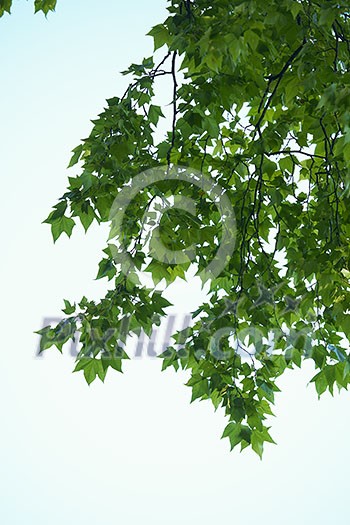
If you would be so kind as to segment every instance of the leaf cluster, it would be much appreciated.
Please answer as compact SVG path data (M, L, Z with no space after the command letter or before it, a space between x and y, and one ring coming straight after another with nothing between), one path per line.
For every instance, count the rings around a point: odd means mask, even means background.
M168 18L150 31L157 53L123 72L133 77L124 95L107 100L107 106L93 122L91 134L74 149L69 167L79 166L79 175L69 178L68 189L47 219L55 241L63 232L70 236L78 219L87 231L93 221L109 222L111 205L122 190L140 173L156 166L181 166L200 171L219 184L232 203L237 222L236 247L220 275L211 280L209 298L194 314L193 326L175 336L175 343L162 354L163 370L170 366L189 370L192 399L210 399L215 408L222 407L229 419L224 434L233 446L250 447L261 456L265 442L273 442L266 421L271 414L279 377L288 369L301 366L304 360L312 360L317 374L311 379L319 395L336 387L347 388L350 382L349 338L350 334L350 250L350 15L347 1L287 0L197 0L187 1L173 0L168 3ZM41 332L43 350L54 344L60 351L63 343L78 330L81 334L82 347L75 370L82 370L89 384L96 376L103 380L108 366L120 371L128 333L150 332L165 314L167 303L162 293L146 289L136 279L143 270L151 274L155 285L169 286L177 278L185 278L189 264L195 264L199 274L215 255L222 236L223 220L216 205L200 189L180 180L159 182L143 190L127 205L122 234L113 239L117 250L123 247L134 259L133 271L115 257L108 245L97 276L114 282L114 288L98 303L82 300L76 316ZM151 235L161 202L174 196L192 199L197 205L195 217L170 212L162 216L160 232L167 249L180 250L192 243L196 249L195 258L181 265L153 257ZM159 141L154 135L165 112L155 101L155 86L160 75L170 79L169 103L172 113L167 134ZM40 2L42 9L54 8L54 2ZM157 64L154 57L163 52L163 57Z

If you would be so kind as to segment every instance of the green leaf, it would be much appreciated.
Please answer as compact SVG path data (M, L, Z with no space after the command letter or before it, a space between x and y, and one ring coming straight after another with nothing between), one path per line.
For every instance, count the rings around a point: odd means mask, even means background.
M51 227L52 235L55 243L62 233L66 233L69 238L75 225L74 219L63 216L53 222Z
M154 40L154 51L155 51L160 48L165 44L169 42L169 34L167 28L162 24L158 24L149 31L148 35L152 36Z
M164 115L160 106L154 105L150 105L148 113L148 117L151 123L156 126L158 123L160 117L164 117Z
M12 0L0 0L0 16L2 16L5 12L9 13L11 12Z
M82 153L83 149L83 145L81 144L72 150L73 154L68 165L68 169L78 163Z
M91 225L94 219L95 219L95 215L94 211L92 207L89 203L85 202L79 215L80 220L84 228L85 232L86 232Z
M46 16L49 11L53 11L55 8L58 0L35 0L34 4L35 6L35 14L39 11L43 11Z
M110 280L116 275L116 268L112 260L110 259L103 259L99 264L99 270L96 279L102 279L100 278L107 277L109 281Z
M76 308L76 306L75 304L73 305L67 300L64 299L65 309L62 310L65 314L70 315L75 312Z
M318 394L320 396L326 391L328 386L328 382L326 377L324 371L321 371L315 376L310 381L315 383L315 387Z

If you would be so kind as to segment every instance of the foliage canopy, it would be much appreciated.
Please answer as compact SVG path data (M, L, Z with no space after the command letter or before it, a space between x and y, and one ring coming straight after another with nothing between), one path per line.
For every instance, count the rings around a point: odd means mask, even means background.
M175 344L163 353L163 369L169 367L189 369L192 399L211 399L215 407L223 406L229 421L224 433L233 446L251 447L261 456L264 442L273 442L266 424L278 388L276 381L288 368L299 367L305 359L313 360L317 374L311 379L319 395L335 387L346 388L350 381L349 337L350 215L350 13L347 1L279 0L170 0L167 19L149 31L154 40L155 54L124 72L133 78L124 95L107 100L107 106L94 122L90 136L75 148L69 167L80 163L79 175L69 178L69 187L47 219L55 241L65 232L69 237L78 219L86 231L93 222L109 222L114 199L143 171L162 166L165 173L179 165L185 171L197 170L220 187L231 202L237 224L231 231L236 246L219 274L211 277L209 299L194 313L191 327L175 335ZM109 367L121 372L128 333L150 332L166 314L165 288L177 278L185 278L189 265L196 265L199 274L216 255L225 225L216 205L200 187L177 178L162 180L142 189L128 205L121 232L112 231L113 245L107 245L97 276L113 281L113 287L99 303L83 298L77 306L65 301L65 319L55 327L47 327L40 331L42 351L54 345L59 349L79 331L81 347L75 370L82 370L89 384L98 376L103 381ZM157 257L149 239L157 229L168 252L195 248L195 254L180 261ZM155 90L160 76L169 77L169 99L172 115L164 119L167 109L158 105ZM196 215L185 210L168 209L157 223L163 200L181 198L196 202ZM152 275L155 287L149 290L137 279L144 270ZM159 141L156 131L161 122L169 123L169 130ZM51 10L56 2L35 2L36 9ZM124 250L132 256L133 266L118 256ZM1 10L9 10L11 2L1 1Z

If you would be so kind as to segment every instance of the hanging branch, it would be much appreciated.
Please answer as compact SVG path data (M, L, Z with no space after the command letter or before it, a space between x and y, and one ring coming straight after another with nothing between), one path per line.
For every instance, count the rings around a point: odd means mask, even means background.
M260 103L258 110L259 114L262 109L262 112L255 126L255 135L259 128L265 116L266 112L270 106L273 98L276 93L280 83L284 75L288 69L292 64L302 50L306 43L306 39L304 38L303 42L293 53L289 58L279 73L269 75L268 79L268 83L266 87L265 91ZM270 88L271 83L276 80L277 81L273 89L266 102L264 103Z
M175 133L176 129L177 109L177 85L178 87L176 76L176 58L178 52L174 51L172 57L172 62L171 71L173 82L173 96L172 100L173 110L172 125L171 140L171 144L167 154L168 169L170 166L170 161L171 153L175 145Z

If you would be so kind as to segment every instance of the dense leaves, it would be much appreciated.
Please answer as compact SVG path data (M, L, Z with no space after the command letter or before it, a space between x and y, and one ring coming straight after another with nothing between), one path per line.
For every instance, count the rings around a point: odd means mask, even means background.
M175 335L174 345L163 352L163 370L170 366L189 370L192 399L210 399L215 408L224 407L229 422L223 434L233 446L250 447L261 456L264 442L273 442L266 424L278 387L276 381L288 368L300 367L305 359L313 361L317 373L312 379L319 395L335 386L346 389L350 381L349 243L350 239L350 14L347 1L265 0L172 0L168 4L169 17L150 31L157 52L124 72L134 77L124 95L107 100L107 106L94 122L90 136L74 149L70 167L79 164L79 175L69 178L69 187L48 218L55 241L63 232L70 236L77 219L87 231L92 222L108 222L114 198L142 171L162 164L166 169L176 165L201 171L217 182L230 199L236 216L235 249L220 275L211 280L208 301L194 313L191 327ZM190 264L196 265L199 273L216 254L221 237L222 222L217 207L200 189L179 179L155 183L139 193L128 206L123 223L123 235L113 239L117 252L123 245L133 257L135 267L131 271L108 245L99 267L98 278L113 280L115 286L98 304L84 298L77 307L65 304L68 317L55 328L48 327L41 331L43 350L55 345L58 349L79 330L82 346L75 370L82 370L89 383L97 377L103 380L109 366L120 372L128 333L150 332L160 320L168 303L160 290L148 290L137 279L145 271L164 287L183 277ZM159 228L165 246L179 251L190 244L196 247L195 258L179 265L152 257L152 244L148 242L163 199L182 196L196 202L196 214L164 212ZM172 113L167 134L159 140L155 133L168 110L158 106L154 87L161 76L169 78L169 100Z

